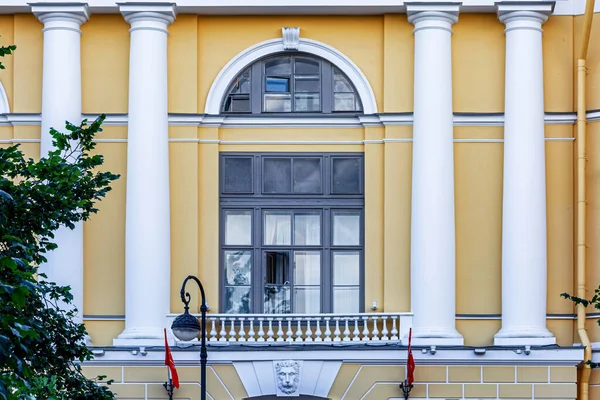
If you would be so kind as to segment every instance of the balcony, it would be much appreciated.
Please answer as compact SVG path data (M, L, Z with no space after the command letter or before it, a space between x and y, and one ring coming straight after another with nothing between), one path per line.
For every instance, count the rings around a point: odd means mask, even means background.
M218 346L238 344L251 345L279 345L283 346L291 344L300 345L311 345L341 343L347 344L384 343L402 343L402 338L406 337L412 324L413 313L361 313L357 314L207 314L206 341L209 346ZM167 318L169 328L177 314L169 314ZM199 319L201 314L192 314Z

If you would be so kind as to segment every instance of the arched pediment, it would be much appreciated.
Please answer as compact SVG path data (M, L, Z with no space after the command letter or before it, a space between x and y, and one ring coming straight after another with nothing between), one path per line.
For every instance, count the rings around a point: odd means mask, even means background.
M205 113L215 115L220 113L222 102L233 79L251 64L270 55L281 53L289 50L282 39L271 39L245 49L228 62L218 74L209 91L205 107ZM323 58L338 68L345 74L355 87L362 104L364 114L374 114L378 112L374 93L366 77L355 63L338 50L321 42L308 39L299 38L296 51L313 55Z

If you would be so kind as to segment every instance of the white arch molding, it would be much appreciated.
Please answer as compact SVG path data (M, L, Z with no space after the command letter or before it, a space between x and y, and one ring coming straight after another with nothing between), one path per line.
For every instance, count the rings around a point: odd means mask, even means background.
M218 74L209 91L205 107L205 114L215 115L220 114L222 102L231 81L248 66L262 58L277 53L285 52L282 38L265 41L245 49L228 62ZM377 105L373 91L366 77L355 63L337 49L320 42L308 39L300 38L298 52L308 53L322 58L328 61L345 73L356 89L361 101L364 114L377 114Z
M7 94L1 82L0 83L0 114L8 114L10 113L10 109Z

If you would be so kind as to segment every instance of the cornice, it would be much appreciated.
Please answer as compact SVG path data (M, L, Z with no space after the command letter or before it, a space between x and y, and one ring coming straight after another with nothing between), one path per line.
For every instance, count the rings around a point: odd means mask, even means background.
M226 128L361 128L371 126L411 126L413 122L413 113L388 113L365 115L346 115L290 116L251 116L194 114L168 114L169 126L219 127ZM454 113L454 126L504 126L504 113ZM0 114L0 126L30 126L41 125L41 115L37 113L10 113L8 114ZM576 121L576 116L574 112L556 113L545 113L545 124L573 125ZM128 120L128 114L108 114L104 126L127 126ZM600 110L589 110L587 114L587 122L600 122ZM81 117L90 121L96 119L100 114L83 114Z

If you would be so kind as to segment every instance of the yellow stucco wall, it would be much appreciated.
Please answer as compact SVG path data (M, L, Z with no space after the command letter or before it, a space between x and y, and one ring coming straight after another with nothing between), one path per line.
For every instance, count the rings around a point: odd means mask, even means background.
M245 140L361 141L365 139L411 139L412 126L389 126L345 129L256 128L234 129L171 127L168 134L174 139L226 140L228 144L185 142L172 142L169 147L171 190L171 312L180 312L179 285L186 274L197 274L214 289L207 294L213 311L218 310L218 156L221 151L338 151L365 152L366 161L367 259L366 306L377 300L380 311L410 311L410 223L412 142L391 140L384 144L270 145L233 143ZM413 28L404 15L362 16L199 16L182 14L171 26L168 42L169 106L170 113L203 113L208 90L222 67L241 51L264 40L281 37L281 26L300 26L302 37L326 43L342 52L358 65L372 86L380 112L410 112L413 108ZM501 310L501 219L503 143L455 143L457 310L458 314L499 314ZM126 143L101 143L96 150L106 156L106 168L123 175L105 201L100 204L100 213L85 224L85 315L124 315ZM466 113L502 112L504 108L504 27L493 14L462 14L453 28L453 110ZM128 104L129 26L120 15L93 15L81 30L83 113L127 113ZM574 290L573 265L573 141L550 141L546 142L548 211L548 313L571 314L572 306L557 295ZM32 14L0 15L1 44L16 43L18 51L3 60L7 70L0 71L0 79L6 91L13 113L40 113L41 105L43 27ZM545 109L552 112L572 112L574 99L574 54L577 50L582 17L551 17L544 27ZM588 229L588 287L595 287L600 281L598 232L600 188L594 177L600 168L600 122L589 124L588 175L589 222ZM594 50L600 42L600 30L594 26L588 63L588 109L600 108L600 53ZM457 325L469 344L490 344L500 321L458 320ZM455 139L503 139L503 127L455 127ZM40 138L39 126L0 127L0 140ZM572 321L554 320L548 323L563 344L573 340ZM568 138L574 136L571 125L546 125L546 138ZM102 139L127 139L127 127L106 127ZM89 325L102 338L101 326L112 332L120 322L95 321ZM22 144L28 156L39 157L39 143ZM592 336L600 339L597 327Z

